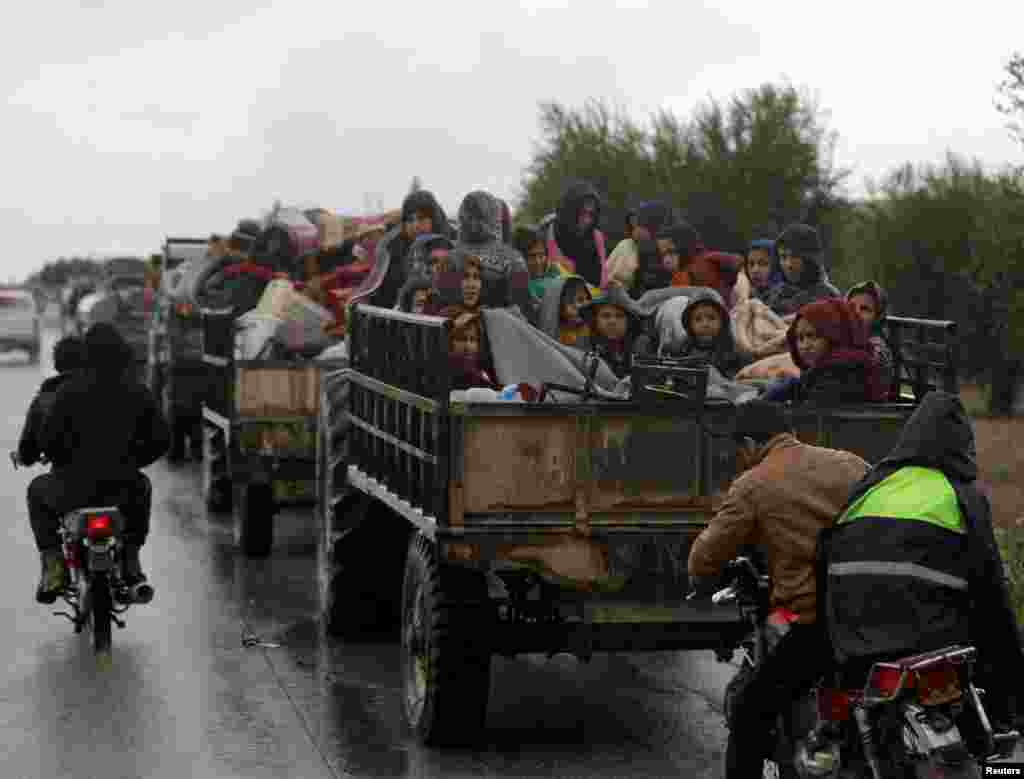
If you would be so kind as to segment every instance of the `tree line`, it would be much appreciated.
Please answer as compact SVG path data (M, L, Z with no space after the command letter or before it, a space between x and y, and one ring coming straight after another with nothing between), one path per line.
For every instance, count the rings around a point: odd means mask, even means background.
M585 178L604 194L602 226L614 243L623 233L625 213L640 200L660 198L669 202L698 229L708 247L742 253L753 238L774 238L788 222L802 221L818 228L825 246L830 277L841 290L865 279L876 279L889 293L891 314L955 320L960 328L960 376L988 387L990 413L1009 414L1017 384L1024 380L1024 206L1024 167L1007 164L1001 171L986 171L979 162L950 152L941 164L903 163L869 186L866 198L849 198L844 185L851 171L835 167L833 153L837 136L814 97L788 84L764 84L724 100L710 99L684 118L663 110L643 123L597 100L575 109L551 101L540 105L540 135L524 174L517 223L534 223L555 210L567 180ZM997 108L1006 116L1008 129L1024 144L1024 55L1014 54L997 89Z

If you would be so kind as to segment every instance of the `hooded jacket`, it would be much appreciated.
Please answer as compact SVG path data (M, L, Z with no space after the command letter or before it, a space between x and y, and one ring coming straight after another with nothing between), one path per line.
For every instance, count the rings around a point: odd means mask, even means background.
M85 336L87 367L62 385L44 425L40 441L42 448L56 462L67 463L65 471L71 481L130 481L135 479L138 469L149 466L166 452L170 444L170 433L165 419L148 388L132 378L132 350L112 326L101 323L92 326Z
M567 288L587 284L581 276L569 275L552 280L547 286L541 302L537 327L543 332L559 342L572 346L577 344L578 339L589 334L589 329L582 317L576 324L563 325L561 321L561 308L563 296Z
M589 335L577 340L577 347L585 351L594 350L620 379L628 375L632 367L634 352L642 332L645 316L643 312L621 287L612 287L580 308L580 314L589 327ZM596 329L595 319L598 308L603 305L614 305L622 309L626 315L626 333L622 339L613 341L599 334Z
M883 402L888 399L888 390L883 381L879 365L868 339L867 327L845 299L836 297L818 301L802 307L787 332L787 340L794 363L802 371L799 380L787 379L769 389L764 399L777 401L790 400L799 403L812 401L823 404L837 404L872 402ZM797 344L796 332L799 321L805 318L811 322L818 332L829 339L832 347L812 368L801 359Z
M649 256L653 249L649 242L642 242L633 238L626 238L619 242L609 257L606 264L606 282L614 280L622 284L625 288L633 290L636 283L636 275L640 265L640 251L643 247ZM656 200L641 203L635 210L626 213L627 221L635 215L637 225L645 227L653 237L673 220L673 210L668 204ZM669 285L658 283L648 288L658 288ZM639 289L638 296L644 294ZM642 243L648 244L641 248Z
M46 419L53 407L60 388L74 375L70 371L45 379L30 406L18 445L18 456L22 464L29 466L36 463L45 451L40 444L40 438ZM55 467L60 467L67 462L51 458L51 464Z
M503 241L502 212L500 201L491 194L481 191L473 191L465 197L459 209L459 237L451 256L461 262L465 256L474 255L480 257L482 282L481 305L491 307L517 306L524 314L529 310L528 269L525 260L515 248Z
M548 234L548 251L550 260L558 262L571 272L584 277L591 286L603 286L606 281L606 255L604 234L596 227L600 222L602 202L599 194L593 186L585 182L578 182L569 186L561 198L554 221ZM592 200L596 206L593 224L581 235L577 227L579 215L586 200Z
M731 318L719 294L712 289L702 288L691 297L681 315L682 324L686 334L686 342L674 351L667 349L666 354L683 358L701 358L713 365L728 379L732 379L739 370L751 362L750 358L742 354L737 350L732 331ZM718 310L722 325L720 332L710 344L702 344L696 338L692 329L692 315L696 307L701 303L713 305Z
M762 300L782 317L796 312L803 306L823 298L841 297L841 293L830 283L824 268L822 253L818 242L809 242L809 238L802 231L792 237L786 237L795 230L791 227L779 237L776 243L776 250L772 256L772 269L770 279L777 279L778 283L763 294ZM778 253L779 246L787 246L803 257L803 264L800 278L795 284L786 280Z
M824 585L821 618L826 619L837 662L867 665L873 657L926 652L955 643L972 644L979 649L980 670L998 685L981 684L991 691L1020 695L1024 656L992 527L989 501L976 485L977 471L974 432L959 397L935 390L927 394L907 422L894 449L855 486L834 526L821 535L819 579Z
M425 276L417 275L410 278L403 287L399 295L399 300L396 306L397 309L408 313L412 312L415 293L422 290L428 291L427 307L430 302L430 297L433 292L431 279Z
M402 223L388 231L377 243L374 267L359 289L353 294L352 299L391 309L396 304L399 291L409 277L408 254L413 242L404 236L404 224L412 219L417 211L426 211L431 213L434 231L446 231L448 221L444 211L432 193L423 189L406 195L401 208Z

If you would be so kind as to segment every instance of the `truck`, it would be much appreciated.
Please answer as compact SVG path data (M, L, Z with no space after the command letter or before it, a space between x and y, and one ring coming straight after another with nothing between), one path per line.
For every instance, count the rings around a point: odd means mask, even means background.
M351 636L399 623L404 716L421 743L435 745L465 742L485 723L492 656L568 652L585 661L595 652L713 650L727 658L745 631L734 610L688 603L686 565L690 543L707 526L737 473L735 445L728 432L735 405L705 399L705 384L687 384L694 375L685 368L665 368L669 380L634 373L644 390L628 401L564 402L471 402L452 399L446 374L447 341L445 320L354 304L350 311L349 366L324 376L321 387L318 447L318 563L323 625L329 633ZM897 380L892 402L836 407L805 406L789 409L797 435L806 442L853 451L875 463L891 449L916 404L930 388L956 392L954 323L891 317L889 323Z
M236 358L236 313L233 308L203 309L200 313L202 340L202 360L206 370L206 382L201 404L203 429L202 482L203 497L208 511L217 512L232 511L237 547L248 557L264 557L273 550L274 518L279 507L288 503L313 503L316 472L316 447L320 372L342 368L346 361L249 360Z
M207 372L202 353L202 329L200 311L190 302L171 295L180 267L187 262L200 260L206 256L208 241L203 238L167 237L163 246L161 279L155 295L147 346L147 383L161 407L171 429L171 445L166 459L173 463L184 461L188 449L195 461L202 457L202 400L206 392Z

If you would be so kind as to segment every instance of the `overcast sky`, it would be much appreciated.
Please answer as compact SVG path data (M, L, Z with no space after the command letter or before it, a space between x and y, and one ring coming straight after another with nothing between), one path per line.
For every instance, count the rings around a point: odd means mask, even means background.
M397 207L416 174L452 214L465 193L480 187L513 201L537 131L538 100L553 99L576 107L589 98L606 98L642 118L661 106L685 115L702 99L785 79L815 92L840 136L836 162L854 168L853 189L902 162L940 161L948 148L995 166L1024 160L992 104L1004 62L1014 49L1024 49L1024 4L983 0L966 3L730 0L722 3L660 2L404 2L181 0L169 2L47 0L20 4L0 51L0 83L7 95L0 152L6 192L0 211L8 274L21 278L57 256L111 249L154 251L166 235L201 235L230 230L240 217L257 216L275 200L362 214L368 204Z

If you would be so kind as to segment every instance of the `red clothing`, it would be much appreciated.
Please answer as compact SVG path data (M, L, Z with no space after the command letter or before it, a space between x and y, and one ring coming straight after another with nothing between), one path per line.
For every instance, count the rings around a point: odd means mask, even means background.
M672 286L678 287L689 286L699 286L712 288L721 296L726 305L727 309L731 310L735 302L733 293L742 260L739 256L727 253L700 249L689 260L685 269L675 272L672 277Z
M880 365L871 342L869 329L848 301L842 298L827 298L802 306L787 333L787 342L795 364L804 372L810 368L800 357L797 346L796 331L797 324L803 317L813 324L818 333L830 339L830 350L813 367L818 371L840 365L858 364L864 366L866 398L873 402L884 402L888 397L888 389L883 379Z

